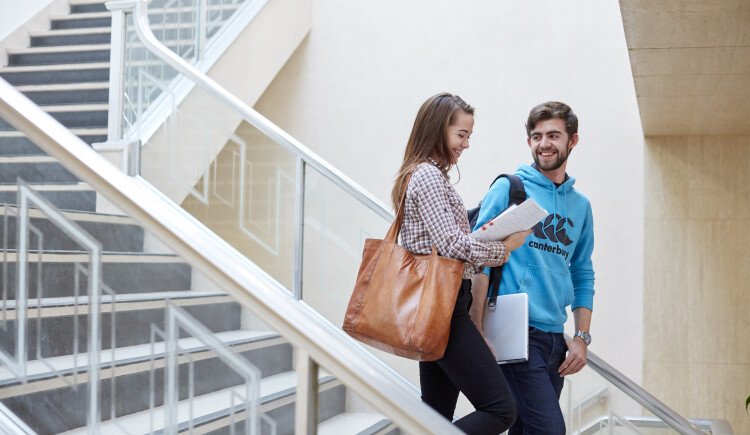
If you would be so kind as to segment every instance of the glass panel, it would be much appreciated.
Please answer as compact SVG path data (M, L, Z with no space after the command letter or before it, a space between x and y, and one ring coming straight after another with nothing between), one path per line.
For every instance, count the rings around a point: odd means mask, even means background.
M191 84L183 77L167 82L150 75L148 71L157 68L168 72L164 77L176 77L176 73L164 63L155 60L141 70L139 77L147 77L161 92L151 107L155 110L140 117L137 129L142 142L140 175L256 263L288 288L292 288L294 252L294 220L296 157L248 123L243 121L241 116L217 100L214 96Z
M296 385L291 345L169 249L89 186L79 180L25 137L0 120L0 245L2 249L2 299L0 309L0 402L37 433L148 433L174 427L187 431L276 434L278 426L294 427L293 413L288 406Z
M237 11L251 0L155 0L148 4L149 23L156 38L168 48L192 64L201 59L206 49ZM143 122L143 117L150 118L152 114L163 111L159 104L171 104L171 96L166 95L179 84L173 81L179 75L173 69L169 68L146 49L140 41L135 30L132 14L127 14L126 47L125 46L123 129L124 138L140 138L143 131L139 128Z
M662 420L651 413L637 402L599 374L593 368L587 366L582 371L575 375L566 377L565 384L561 397L561 408L566 419L567 433L594 434L675 434L680 432L673 429Z
M305 173L303 278L302 299L335 324L341 325L354 286L361 261L364 243L367 238L384 239L391 223L377 214L347 192L312 168L307 165Z

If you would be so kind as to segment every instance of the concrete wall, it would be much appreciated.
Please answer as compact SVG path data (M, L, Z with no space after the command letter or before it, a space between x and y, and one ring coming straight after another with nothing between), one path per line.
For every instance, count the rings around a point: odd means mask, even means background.
M750 234L747 230L750 220L750 160L745 155L750 144L750 136L675 136L646 138L645 252L644 317L644 387L684 415L693 417L728 418L736 434L750 433L750 421L744 409L745 398L750 394L750 295L748 291Z
M478 203L496 174L514 170L518 164L531 162L523 126L530 107L552 98L569 103L579 115L581 141L570 159L569 173L577 179L576 186L591 199L595 217L596 246L594 256L597 278L591 349L637 382L642 381L643 335L643 139L618 3L591 0L572 4L552 1L520 2L473 1L459 4L451 1L389 1L313 0L312 31L255 106L258 110L386 203L417 109L426 98L442 90L457 93L477 108L472 146L460 160L461 182L456 186L468 206ZM319 284L320 288L341 286L350 292L352 282ZM349 212L331 200L331 214ZM406 362L408 375L414 379L416 364ZM586 383L574 375L573 382Z

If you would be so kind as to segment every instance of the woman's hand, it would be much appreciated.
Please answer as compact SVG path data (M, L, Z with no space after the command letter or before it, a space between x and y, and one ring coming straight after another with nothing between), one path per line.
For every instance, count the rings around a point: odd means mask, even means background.
M510 252L520 247L525 242L525 238L533 232L531 229L529 230L523 231L512 234L502 241L506 247L506 253L509 258Z

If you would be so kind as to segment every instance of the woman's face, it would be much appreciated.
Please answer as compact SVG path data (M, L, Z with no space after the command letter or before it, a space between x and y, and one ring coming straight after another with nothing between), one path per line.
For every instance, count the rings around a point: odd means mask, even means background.
M463 151L469 147L469 139L473 131L474 119L473 115L467 113L460 110L456 115L453 124L450 125L447 130L447 144L451 154L454 164L461 155Z

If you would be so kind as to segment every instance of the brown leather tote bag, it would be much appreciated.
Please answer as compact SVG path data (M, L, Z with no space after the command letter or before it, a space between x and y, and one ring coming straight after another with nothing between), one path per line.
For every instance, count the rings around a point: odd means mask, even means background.
M345 315L343 329L352 337L375 348L403 357L423 361L432 361L442 357L448 343L451 319L464 270L464 261L438 256L433 245L431 255L414 255L396 243L403 222L405 190L398 213L384 240L367 239L364 246L363 257L354 290Z

